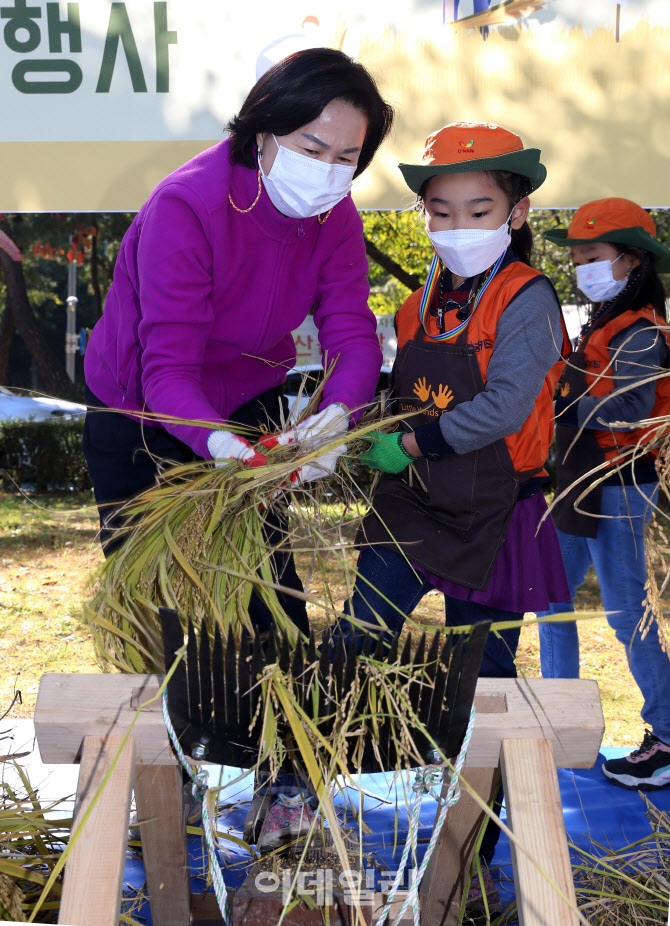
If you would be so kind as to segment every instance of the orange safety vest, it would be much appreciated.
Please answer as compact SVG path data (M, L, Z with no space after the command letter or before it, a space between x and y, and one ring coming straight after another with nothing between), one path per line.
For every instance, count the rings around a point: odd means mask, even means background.
M667 322L659 316L652 305L636 311L625 311L593 330L584 340L578 350L584 354L584 363L587 387L590 395L603 397L614 391L613 360L609 348L612 338L641 319L647 320L658 332L670 349L670 338L667 330ZM638 428L630 431L616 430L593 430L594 435L605 455L605 460L613 460L623 448L635 446L658 435L657 428ZM650 417L667 417L670 413L670 377L664 376L657 379L655 402Z
M474 349L484 384L496 337L497 324L505 308L521 291L543 275L537 270L515 259L501 268L486 289L468 325L453 343L470 345ZM519 431L504 438L515 470L523 479L523 473L540 469L545 465L553 435L554 423L553 401L555 388L561 375L565 361L571 352L571 345L561 311L562 340L561 359L554 364L548 372L533 409ZM399 354L407 341L416 337L420 325L419 310L423 288L411 294L395 315ZM426 312L426 322L429 334L435 336L440 333L436 316ZM430 337L423 331L423 340L429 341Z

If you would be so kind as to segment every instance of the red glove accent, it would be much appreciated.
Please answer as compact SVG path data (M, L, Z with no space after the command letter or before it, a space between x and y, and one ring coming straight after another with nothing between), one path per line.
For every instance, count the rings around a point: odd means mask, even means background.
M275 433L273 434L267 434L262 436L258 442L266 449L272 449L279 445L285 446L294 442L294 438L285 433Z
M250 457L244 461L244 465L251 468L255 467L259 467L267 464L267 457L259 452L254 451L254 455Z

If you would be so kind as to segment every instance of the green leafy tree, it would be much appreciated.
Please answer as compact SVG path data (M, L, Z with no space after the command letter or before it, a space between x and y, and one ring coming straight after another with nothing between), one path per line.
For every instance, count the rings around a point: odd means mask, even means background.
M78 272L77 327L91 328L101 315L121 241L132 219L132 214L21 215L0 217L0 232L4 232L23 252L23 261L14 261L0 243L0 382L23 387L31 384L31 368L38 371L38 387L55 395L72 396L72 387L66 375L64 363L65 308L68 263L76 261ZM371 288L370 305L376 314L395 313L410 293L423 285L433 252L426 234L422 215L415 210L373 211L362 213ZM575 210L532 210L529 218L535 241L533 264L551 279L563 304L582 304L585 300L577 289L569 249L555 247L541 236L552 227L568 225ZM659 239L670 241L670 210L655 210L651 213L657 224ZM81 396L83 379L82 358L77 357L77 390ZM670 295L670 274L663 280Z
M114 264L122 238L132 219L130 214L81 215L26 214L2 217L0 230L21 249L23 260L16 261L5 248L0 253L0 382L23 387L30 385L55 395L71 396L75 393L65 371L64 350L68 265L73 262L77 264L77 328L91 328L102 314L105 295L111 282ZM76 394L83 395L82 359L76 356ZM38 372L36 383L30 370Z
M411 291L423 285L432 256L432 252L421 215L415 211L367 212L362 215L370 268L369 277L371 288L370 305L377 314L395 313ZM551 279L562 305L582 305L588 302L576 286L576 277L569 248L560 248L543 238L543 233L557 227L567 227L572 219L575 209L558 210L532 210L529 216L529 223L534 234L533 265ZM670 209L650 211L657 225L658 238L670 244ZM667 293L670 298L670 274L663 277Z
M362 216L369 264L369 278L371 290L370 306L376 314L394 313L411 292L423 285L432 254L430 243L425 233L423 219L417 211L403 211L363 212Z

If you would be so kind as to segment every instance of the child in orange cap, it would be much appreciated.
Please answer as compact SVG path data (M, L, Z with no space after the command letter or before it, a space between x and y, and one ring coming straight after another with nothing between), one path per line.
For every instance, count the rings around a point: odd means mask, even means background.
M416 194L435 253L425 286L410 296L397 313L398 352L393 373L394 411L410 413L396 433L375 433L362 461L383 473L360 536L359 575L347 613L368 624L382 624L397 633L425 593L437 588L444 593L447 626L467 625L480 621L520 621L525 611L547 606L558 590L567 588L555 530L548 518L537 531L546 508L542 487L548 479L544 468L553 432L553 393L570 346L558 301L550 281L529 265L532 236L527 221L530 194L547 176L538 149L525 149L519 136L496 125L460 123L446 126L428 137L421 165L399 165L407 184ZM516 677L515 657L519 628L489 635L480 675L492 677ZM483 860L491 860L498 828L490 828L482 848ZM340 632L349 637L357 633L351 623L342 621Z
M643 618L646 580L644 524L649 518L658 484L655 456L646 446L656 430L627 424L670 415L670 352L665 311L665 293L657 271L670 271L670 252L657 238L653 218L634 202L620 198L608 198L586 204L577 211L568 229L557 229L544 235L559 246L570 247L579 287L593 304L590 319L582 330L579 345L563 375L556 404L557 474L557 503L553 511L570 586L570 601L551 607L551 613L573 610L572 598L593 563L609 622L626 651L631 671L645 699L641 717L653 730L646 731L641 747L625 758L606 761L601 769L612 782L631 789L651 790L670 785L670 663L653 628L643 638L639 624ZM540 625L541 663L543 677L579 677L579 640L575 621ZM594 477L589 472L604 466Z

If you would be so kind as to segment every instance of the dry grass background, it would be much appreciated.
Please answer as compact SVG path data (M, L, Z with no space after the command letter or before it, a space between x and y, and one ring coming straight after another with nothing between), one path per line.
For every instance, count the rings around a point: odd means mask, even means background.
M90 633L79 623L78 613L90 574L103 559L96 539L97 514L89 498L26 498L10 493L0 495L0 666L0 709L9 707L15 687L22 691L23 703L14 707L11 716L32 716L40 677L45 672L98 672ZM605 745L632 747L642 740L641 697L628 672L624 653L603 617L580 623L582 677L592 677L599 681L606 722ZM520 670L532 678L540 675L537 630L533 623L522 629L518 659ZM427 626L440 626L443 620L442 596L435 591L424 598L414 618ZM591 575L578 596L577 608L596 612L601 606L597 582ZM342 575L334 566L326 572L333 598L343 599L346 591ZM310 570L310 555L302 552L297 556L299 574L306 577ZM310 616L318 627L324 621L314 607ZM322 590L314 583L311 590L318 594Z

